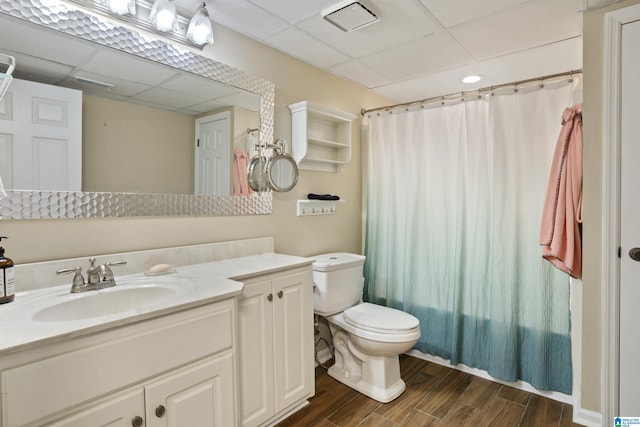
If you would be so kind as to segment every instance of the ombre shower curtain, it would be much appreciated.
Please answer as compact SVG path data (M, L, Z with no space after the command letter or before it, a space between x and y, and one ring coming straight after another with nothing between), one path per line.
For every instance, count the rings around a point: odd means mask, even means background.
M419 351L484 370L496 378L509 381L524 380L537 388L572 394L569 292L569 278L543 259L538 242L541 215L561 114L571 99L571 86L561 86L505 95L484 96L476 100L400 113L370 113L368 142L365 148L364 177L366 191L365 300L403 310L420 319L422 335L416 347Z

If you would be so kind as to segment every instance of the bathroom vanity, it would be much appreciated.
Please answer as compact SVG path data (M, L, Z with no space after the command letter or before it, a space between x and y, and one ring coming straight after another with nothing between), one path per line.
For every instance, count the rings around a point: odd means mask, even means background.
M122 274L115 271L118 284L112 288L69 295L70 284L19 292L14 303L0 306L0 426L91 426L95 425L148 426L207 426L266 425L303 406L314 393L313 326L311 259L274 254L271 239L254 239L249 241L204 245L99 257L107 260L124 258L128 263ZM36 278L49 268L68 267L85 260L65 260L25 266L18 278ZM132 272L151 261L155 263L172 259L177 268L173 273L155 277ZM106 302L103 311L97 300ZM129 302L133 299L139 299L133 307Z

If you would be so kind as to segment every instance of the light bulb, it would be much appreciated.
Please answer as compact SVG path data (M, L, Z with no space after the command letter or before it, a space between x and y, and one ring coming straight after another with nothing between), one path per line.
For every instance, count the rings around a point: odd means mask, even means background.
M201 45L213 43L213 30L211 21L205 3L201 4L196 11L189 24L187 31L187 36L192 43L201 46Z
M175 5L172 0L156 0L151 9L149 18L151 23L158 31L166 32L173 29L177 20L177 13Z
M109 0L108 2L109 8L112 12L121 15L127 14L128 13L135 14L135 0Z

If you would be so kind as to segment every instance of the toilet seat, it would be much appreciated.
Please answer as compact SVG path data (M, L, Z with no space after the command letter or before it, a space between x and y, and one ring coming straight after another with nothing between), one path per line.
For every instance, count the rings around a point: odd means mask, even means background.
M395 309L390 308L367 303L363 303L355 306L345 311L326 318L329 322L333 323L346 331L359 337L373 341L394 343L416 341L420 336L419 320L408 314ZM402 319L397 323L403 326L406 329L388 329L380 328L380 321L384 322L387 315L391 317ZM351 321L347 321L345 313L351 311ZM376 316L376 312L378 317L377 321L371 318ZM412 324L416 325L412 329L408 326ZM357 326L353 324L363 324L366 326ZM365 321L364 318L369 318L369 322Z
M378 333L385 333L389 334L400 333L405 333L419 327L419 320L413 316L405 312L392 308L369 303L361 303L344 311L344 318L347 323L355 327Z

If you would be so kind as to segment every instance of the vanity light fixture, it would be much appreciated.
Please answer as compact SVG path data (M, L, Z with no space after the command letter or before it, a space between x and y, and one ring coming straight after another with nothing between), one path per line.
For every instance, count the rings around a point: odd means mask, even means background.
M93 12L105 17L117 20L151 33L160 33L165 38L202 49L207 43L213 43L213 33L210 19L204 3L198 8L191 19L179 14L174 0L63 0L82 8L88 8ZM189 31L190 26L196 27ZM207 34L207 24L210 29ZM50 0L39 0L42 2ZM193 34L188 35L188 31Z
M135 15L136 11L136 4L135 0L107 0L107 6L109 7L110 11L116 14L121 15L127 14Z
M207 44L212 44L214 41L212 24L206 7L206 3L202 2L200 6L198 7L190 21L187 31L187 38L193 43L200 46Z
M155 0L151 9L149 17L149 20L154 27L159 31L166 32L173 30L177 22L177 11L173 0Z

